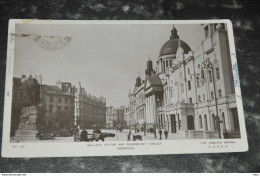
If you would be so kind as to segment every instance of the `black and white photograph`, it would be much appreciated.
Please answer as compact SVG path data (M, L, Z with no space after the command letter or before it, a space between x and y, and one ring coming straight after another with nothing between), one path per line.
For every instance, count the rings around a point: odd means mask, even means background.
M9 27L7 67L7 91L8 97L5 98L5 110L4 123L10 126L4 126L4 134L9 145L19 144L34 145L44 144L54 146L59 144L82 145L86 147L95 147L116 146L113 150L128 154L141 152L134 152L135 147L142 147L147 153L151 153L147 147L156 147L157 153L182 153L183 142L188 142L183 152L190 151L194 153L206 152L245 151L247 147L247 143L237 64L231 23L225 20L175 21L150 22L144 21L115 22L111 21L66 21L14 20ZM178 150L170 149L173 143ZM197 149L190 147L194 141Z

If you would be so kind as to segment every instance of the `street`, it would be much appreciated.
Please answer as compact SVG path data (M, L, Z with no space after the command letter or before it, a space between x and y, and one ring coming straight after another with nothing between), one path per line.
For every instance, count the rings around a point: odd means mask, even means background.
M127 141L130 129L125 129L121 132L114 129L101 129L101 132L104 133L111 133L115 134L115 137L106 137L104 141ZM68 136L70 137L54 137L54 139L50 140L20 140L19 143L33 143L37 142L42 143L47 143L66 142L74 142L74 137L72 136ZM153 133L146 133L146 136L144 136L144 132L135 133L135 132L132 128L131 133L130 140L133 141L133 137L134 135L138 135L142 136L142 140L144 141L153 140L160 140L160 137L158 133L157 134L157 138L155 138ZM181 139L185 139L175 134L171 133L168 134L168 138L167 140ZM87 130L89 135L93 133L93 130ZM162 140L166 140L165 136L166 135L162 134ZM16 143L17 141L11 138L11 141L12 143ZM98 142L102 142L100 139ZM139 139L138 139L135 141L139 141ZM95 140L94 142L96 142Z

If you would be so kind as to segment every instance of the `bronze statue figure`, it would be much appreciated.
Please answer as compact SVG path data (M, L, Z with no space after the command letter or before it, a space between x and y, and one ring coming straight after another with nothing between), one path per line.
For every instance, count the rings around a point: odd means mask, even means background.
M32 105L36 106L40 104L41 100L40 99L40 86L35 78L34 77L32 84L30 84L27 90L27 94L29 95L30 100L32 104Z

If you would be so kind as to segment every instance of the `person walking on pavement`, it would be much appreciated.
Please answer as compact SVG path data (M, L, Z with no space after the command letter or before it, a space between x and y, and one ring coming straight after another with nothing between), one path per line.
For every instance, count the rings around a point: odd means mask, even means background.
M160 140L162 140L162 131L163 130L159 129Z
M127 141L130 141L131 131L130 129L128 136L127 137Z
M164 133L166 139L167 141L168 133L168 132L165 128Z

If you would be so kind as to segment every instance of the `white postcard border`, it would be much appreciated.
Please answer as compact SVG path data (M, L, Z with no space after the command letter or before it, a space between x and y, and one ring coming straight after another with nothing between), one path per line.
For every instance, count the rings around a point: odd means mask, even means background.
M189 20L183 21L167 20L155 21L157 20L145 21L142 20L138 21L110 21L106 20L94 21L48 20L9 20L8 38L8 48L7 53L6 74L5 98L2 145L2 157L47 157L98 156L125 155L146 155L169 154L205 153L243 152L248 150L248 145L243 107L241 95L241 90L239 85L235 86L236 97L238 114L239 118L241 138L239 139L205 139L201 140L197 139L157 141L122 141L99 143L87 143L83 142L79 143L72 143L68 142L60 143L10 143L10 134L12 94L12 88L14 53L14 35L10 35L15 32L15 24L76 24L138 24L190 24L213 23L226 23L228 27L228 33L230 50L232 66L237 64L232 24L230 20ZM233 75L238 76L238 72L233 70ZM133 149L118 149L121 147L128 147ZM109 143L117 146L104 146ZM97 144L101 144L101 146L94 146Z

